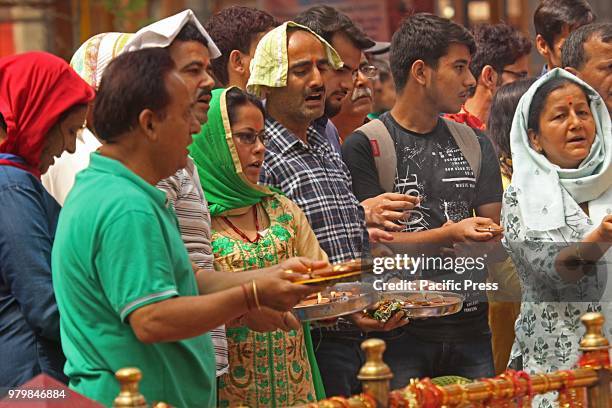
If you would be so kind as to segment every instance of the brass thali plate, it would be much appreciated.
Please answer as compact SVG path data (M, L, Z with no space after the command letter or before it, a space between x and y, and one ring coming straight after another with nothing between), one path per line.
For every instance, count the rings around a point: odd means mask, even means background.
M351 283L340 283L328 288L320 294L328 300L331 296L331 292L342 293L336 300L318 304L307 304L302 303L293 308L293 312L301 321L310 321L330 319L362 311L368 308L378 300L378 293L373 289L372 284L357 282ZM351 293L347 297L345 293Z
M379 300L398 300L404 303L401 308L406 318L427 318L448 316L459 312L462 310L465 297L460 294L452 292L426 291L387 291L379 293Z

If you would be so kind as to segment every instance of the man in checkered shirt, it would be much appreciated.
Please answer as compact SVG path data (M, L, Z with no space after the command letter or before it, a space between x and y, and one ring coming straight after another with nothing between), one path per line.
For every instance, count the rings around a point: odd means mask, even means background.
M260 178L260 183L278 187L304 211L320 244L332 263L368 256L369 244L365 211L352 192L350 175L340 156L331 146L325 137L313 129L312 122L323 115L325 103L325 81L338 70L338 56L333 48L305 27L283 25L266 34L258 46L251 68L252 73L248 88L266 99L267 118L264 126L269 139ZM364 337L364 331L393 329L406 322L394 322L388 326L358 313L350 318L355 325L345 322L332 330L313 331L313 341L322 340L317 346L320 351L324 349L333 354L334 358L317 356L327 392L331 395L346 395L358 391L357 373L364 360L359 346ZM285 72L277 73L279 61L274 58L277 51L274 47L283 41L282 30L286 30L287 54ZM370 236L374 239L390 235L380 229ZM281 85L268 79L286 76L286 83ZM330 365L338 368L330 371L325 368ZM271 56L257 55L267 51ZM263 72L258 79L258 70ZM330 364L320 365L328 360Z

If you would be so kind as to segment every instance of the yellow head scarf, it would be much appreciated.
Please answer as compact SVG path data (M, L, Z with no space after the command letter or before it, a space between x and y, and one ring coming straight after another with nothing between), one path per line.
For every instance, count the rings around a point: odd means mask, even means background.
M267 33L260 41L257 46L254 56L250 64L250 70L251 74L247 86L247 90L259 97L263 97L263 92L262 87L285 87L287 84L288 62L287 47L287 31L290 27L304 30L310 32L320 40L324 45L326 49L327 56L331 65L335 70L339 69L343 66L343 62L337 52L328 42L308 28L292 21L288 21Z

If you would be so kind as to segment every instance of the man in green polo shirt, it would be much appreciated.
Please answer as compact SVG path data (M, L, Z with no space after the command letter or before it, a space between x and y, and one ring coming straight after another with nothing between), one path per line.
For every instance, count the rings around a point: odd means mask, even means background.
M179 232L175 215L164 194L154 184L185 166L192 134L199 131L200 125L193 115L194 99L178 73L167 49L153 48L124 54L116 58L106 70L99 89L94 110L94 119L97 135L106 142L91 158L90 166L80 173L60 216L52 256L53 281L61 318L62 345L67 358L65 370L73 389L106 405L111 405L119 390L113 373L122 367L135 366L143 371L141 390L149 402L162 401L178 407L213 407L216 403L216 392L214 352L208 331L251 310L255 304L280 310L288 310L313 289L273 277L257 279L253 285L237 286L207 295L199 295L203 283L197 281Z

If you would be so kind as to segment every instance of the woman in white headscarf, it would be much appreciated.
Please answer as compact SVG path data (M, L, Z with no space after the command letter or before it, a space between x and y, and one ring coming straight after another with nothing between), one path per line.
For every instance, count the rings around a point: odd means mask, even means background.
M522 356L524 369L529 373L547 372L572 368L578 360L580 338L584 332L579 319L586 312L597 311L607 314L606 335L611 335L612 310L609 303L602 303L607 281L607 253L612 241L612 141L610 117L599 95L589 86L564 70L556 69L539 79L523 96L516 111L511 132L511 146L514 171L511 184L504 194L502 220L505 232L504 243L517 268L522 288L521 313L516 322L516 347ZM534 401L533 407L553 407L554 395L548 394Z

